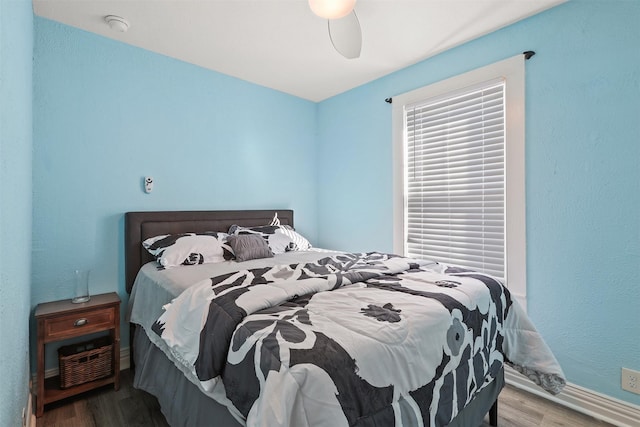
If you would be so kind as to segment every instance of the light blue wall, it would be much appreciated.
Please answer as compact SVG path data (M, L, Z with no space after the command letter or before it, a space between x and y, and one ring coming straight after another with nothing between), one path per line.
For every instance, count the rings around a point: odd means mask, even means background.
M35 17L34 87L33 224L33 275L32 304L72 297L73 283L69 276L78 267L91 267L90 293L116 291L125 299L123 239L123 212L139 210L192 210L291 208L296 212L296 227L313 241L316 237L315 152L316 107L313 103L54 22ZM150 195L142 192L142 178L145 174L155 177L155 189ZM123 322L123 346L128 346L127 331Z
M0 377L2 384L0 388L0 426L22 426L22 409L26 406L29 387L29 342L31 243L32 180L31 176L32 130L32 80L33 18L31 0L2 0L0 4L0 344Z
M620 389L620 367L640 370L640 30L640 2L634 1L573 1L318 104L319 149L318 221L319 245L350 250L392 250L391 107L383 99L532 49L538 53L526 64L526 161L527 241L529 313L558 357L570 382L639 405L640 397Z

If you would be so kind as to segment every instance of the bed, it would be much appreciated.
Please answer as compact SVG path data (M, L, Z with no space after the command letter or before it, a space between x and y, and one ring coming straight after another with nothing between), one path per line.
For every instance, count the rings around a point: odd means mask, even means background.
M233 261L162 269L141 242L155 236L194 233L228 232L231 226L250 227L272 223L275 214L281 227L294 228L293 210L248 210L240 211L179 211L129 212L125 214L125 268L129 307L131 363L135 368L134 386L155 395L170 426L329 425L480 426L488 412L491 425L497 425L497 397L504 384L503 352L511 365L554 394L565 385L562 371L539 335L526 344L517 331L528 330L527 338L536 331L524 314L506 316L516 310L506 291L475 273L426 261L419 265L411 260L379 253L351 254L319 250L289 251L267 259L255 259L240 263ZM489 288L488 295L470 303L473 311L451 298L462 281L478 288ZM431 338L417 339L423 319L444 311L445 332L424 332ZM400 335L410 349L396 350L396 343ZM227 327L226 317L232 318L240 311L243 316ZM383 304L374 303L380 296L397 298ZM260 303L248 302L247 295L257 295ZM222 297L237 291L234 301ZM226 347L216 340L226 334ZM415 318L408 328L405 318Z

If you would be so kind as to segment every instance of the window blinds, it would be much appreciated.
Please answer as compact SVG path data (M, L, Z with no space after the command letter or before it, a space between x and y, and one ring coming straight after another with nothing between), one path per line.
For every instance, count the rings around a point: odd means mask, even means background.
M405 223L407 256L431 259L488 273L501 279L505 277L505 104L504 99L505 85L503 80L495 81L409 106L405 108L406 152L406 188L407 204Z

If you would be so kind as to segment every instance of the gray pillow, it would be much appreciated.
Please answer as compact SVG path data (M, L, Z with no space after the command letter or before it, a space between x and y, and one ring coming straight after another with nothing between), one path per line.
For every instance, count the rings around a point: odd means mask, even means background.
M262 236L258 235L232 235L228 237L228 242L235 254L236 260L240 262L254 259L269 258L274 256L271 250Z

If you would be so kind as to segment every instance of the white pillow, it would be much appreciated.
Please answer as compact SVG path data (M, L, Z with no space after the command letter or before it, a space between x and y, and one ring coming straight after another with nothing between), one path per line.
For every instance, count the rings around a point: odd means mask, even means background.
M146 239L142 244L148 252L155 256L159 264L166 268L181 265L193 265L207 263L214 263L226 261L234 258L234 254L230 246L227 242L228 233L209 232L207 233L189 233L162 235Z

